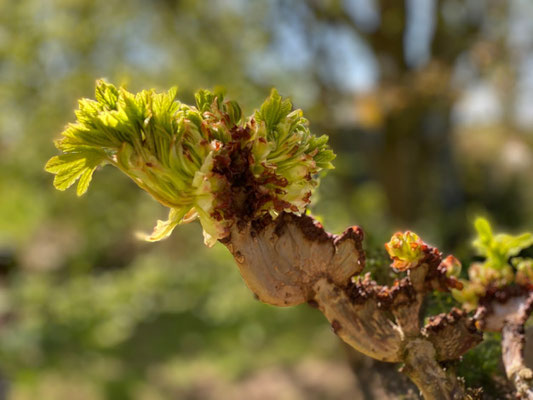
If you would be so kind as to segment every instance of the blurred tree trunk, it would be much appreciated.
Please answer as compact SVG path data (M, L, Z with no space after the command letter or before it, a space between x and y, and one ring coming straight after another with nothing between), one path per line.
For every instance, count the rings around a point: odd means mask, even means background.
M461 24L443 17L442 8L448 3L443 0L434 1L433 29L428 36L420 39L429 41L429 60L418 65L409 65L406 60L406 32L410 25L417 22L408 18L417 4L395 0L380 0L375 2L380 18L379 25L371 29L362 29L346 9L334 1L328 2L312 1L308 3L314 18L327 24L346 27L352 30L354 36L364 41L373 53L378 66L380 80L373 92L380 106L381 123L377 130L381 140L369 157L377 178L383 186L386 193L390 213L397 224L405 225L412 224L425 213L428 220L437 224L439 216L424 212L424 208L433 209L436 202L443 210L450 225L449 232L457 232L464 222L449 220L450 209L456 210L461 206L464 196L458 179L454 179L452 142L451 135L451 114L457 94L450 79L458 59L479 40L478 34L484 23L484 15L470 14L465 5ZM461 239L445 232L445 247L451 246ZM335 93L329 93L324 99L336 98ZM433 180L444 180L445 184Z

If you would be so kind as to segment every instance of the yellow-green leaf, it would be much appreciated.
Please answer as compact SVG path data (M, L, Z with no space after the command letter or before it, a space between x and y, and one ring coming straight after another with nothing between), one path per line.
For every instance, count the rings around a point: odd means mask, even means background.
M185 207L180 209L171 208L169 214L167 221L158 220L156 226L151 234L149 235L140 234L139 236L143 239L151 242L163 240L169 236L177 225L182 221L184 216L190 210Z

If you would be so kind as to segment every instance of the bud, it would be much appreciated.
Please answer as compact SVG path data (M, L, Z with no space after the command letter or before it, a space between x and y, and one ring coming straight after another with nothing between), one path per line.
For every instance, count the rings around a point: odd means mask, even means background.
M472 263L468 271L470 281L485 287L491 286L499 288L512 283L514 279L514 272L510 265L506 264L498 269L491 268L491 266L486 263L482 263L476 262L477 263Z
M441 265L445 268L447 277L458 277L460 274L462 266L460 261L455 257L453 255L449 255L443 260Z
M425 251L428 247L415 233L408 231L404 233L398 232L394 234L389 242L385 246L386 250L393 261L392 267L399 271L404 271L418 266L420 262L425 256Z
M486 287L478 282L474 282L465 280L460 280L463 286L462 290L452 289L451 291L452 295L458 302L462 303L464 308L468 311L472 311L476 309L478 304L479 299L485 295L486 291Z
M301 110L291 111L292 106L289 100L283 100L275 90L256 113L247 119L243 118L240 106L235 101L224 101L222 94L201 90L195 96L197 106L189 106L178 101L176 87L162 94L151 90L133 94L99 80L96 87L96 100L80 99L76 123L70 124L56 143L56 147L64 153L49 160L45 169L55 175L54 184L58 190L65 190L78 180L78 195L82 195L87 189L93 173L98 166L110 164L118 168L162 204L170 209L168 221L158 221L154 232L144 238L152 241L167 238L178 224L189 222L198 218L203 228L205 241L209 246L228 235L231 227L238 220L251 220L269 214L274 218L282 212L303 213L309 203L312 192L318 184L317 174L323 170L333 168L331 162L335 156L327 145L327 136L315 137L310 133L307 120L303 118Z

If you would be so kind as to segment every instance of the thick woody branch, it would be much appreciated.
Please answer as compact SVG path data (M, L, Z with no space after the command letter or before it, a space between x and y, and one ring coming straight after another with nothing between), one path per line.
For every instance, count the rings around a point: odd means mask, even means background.
M466 313L454 307L448 314L441 314L431 318L423 331L424 336L432 343L436 351L437 361L446 361L458 359L462 355L482 341L483 337L481 332L477 330L472 319L468 318Z
M351 301L346 292L338 288L330 281L321 278L315 285L316 294L315 301L330 323L335 333L342 339L357 350L371 357L382 361L395 362L401 361L401 357L403 334L400 328L388 314L381 311L379 302L374 299L370 299L358 303Z
M462 400L467 398L464 389L453 373L442 368L436 360L436 354L434 346L428 340L420 339L411 340L406 346L405 365L402 370L420 389L425 399L446 400Z
M457 309L448 314L436 317L425 329L421 329L420 311L424 296L431 290L446 290L459 284L454 278L447 277L446 270L441 264L441 255L436 249L426 246L420 260L409 269L406 277L397 281L390 287L377 284L367 275L354 279L364 269L363 234L359 227L350 227L340 236L328 234L311 216L284 213L274 220L269 217L253 221L241 222L232 226L230 236L222 241L232 253L247 285L262 302L278 306L290 306L307 302L321 310L338 336L358 351L381 361L405 363L405 371L420 388L426 399L450 399L463 398L464 390L456 377L440 366L439 362L456 359L480 341L481 337L469 319Z
M232 228L231 236L223 241L233 255L245 282L261 301L278 306L291 306L313 300L315 294L313 287L318 280L324 278L328 279L341 288L346 286L352 276L361 272L364 267L364 255L362 247L363 232L359 227L350 227L340 236L328 234L317 221L308 216L298 216L284 212L274 221L269 217L256 221L238 224Z

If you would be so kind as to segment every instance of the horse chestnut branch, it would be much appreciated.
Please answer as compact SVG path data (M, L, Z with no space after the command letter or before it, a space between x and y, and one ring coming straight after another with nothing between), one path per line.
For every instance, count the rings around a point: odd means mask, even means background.
M381 285L364 273L365 259L362 228L351 226L341 235L330 234L306 212L321 172L333 168L331 162L335 156L327 144L328 136L314 137L301 110L293 110L289 100L283 100L275 90L257 111L247 118L243 118L240 106L235 101L225 101L221 94L202 90L197 93L195 107L177 101L177 88L161 94L151 90L133 94L102 81L97 81L95 100L80 99L76 123L69 124L56 144L62 154L51 159L44 168L55 175L54 186L63 191L78 181L77 192L81 196L87 189L94 171L101 165L112 164L169 209L168 221L160 221L147 240L159 240L169 236L177 225L198 219L203 227L205 243L210 246L219 241L231 252L246 284L259 300L277 306L289 306L307 303L319 309L327 318L336 334L355 349L378 360L403 364L402 370L420 389L426 399L469 399L469 394L451 368L444 368L441 363L457 359L482 340L482 335L466 312L456 309L433 317L424 325L421 311L425 296L432 291L451 291L460 296L465 283L457 279L461 264L452 256L444 258L437 249L425 243L413 232L397 233L386 246L394 271L402 275L391 286ZM520 269L529 278L526 263ZM499 274L505 277L507 272L501 269Z

